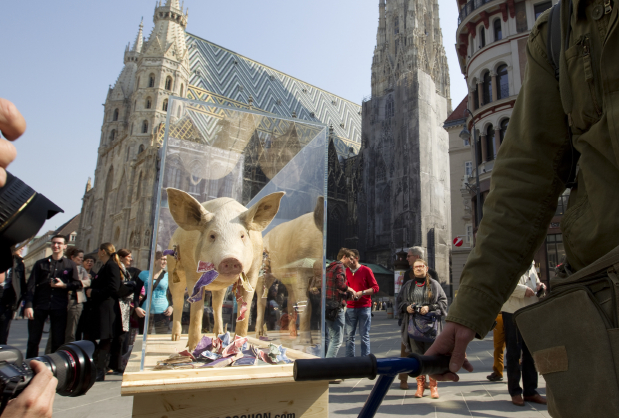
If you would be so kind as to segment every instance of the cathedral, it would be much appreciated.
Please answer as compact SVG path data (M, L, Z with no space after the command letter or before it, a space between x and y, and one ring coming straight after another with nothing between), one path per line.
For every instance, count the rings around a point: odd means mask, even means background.
M342 156L355 155L359 150L361 135L361 107L356 104L187 32L188 13L180 5L178 0L160 0L154 11L153 18L154 26L149 36L145 37L141 23L134 42L124 50L124 66L115 84L109 88L105 102L94 184L89 181L84 194L77 245L89 252L96 251L101 242L111 242L118 248L131 248L136 267L147 268L149 259L156 206L156 187L159 176L164 125L170 97L175 96L243 108L249 108L281 116L297 118L329 125L331 154ZM331 206L331 210L341 215L346 204L345 199Z

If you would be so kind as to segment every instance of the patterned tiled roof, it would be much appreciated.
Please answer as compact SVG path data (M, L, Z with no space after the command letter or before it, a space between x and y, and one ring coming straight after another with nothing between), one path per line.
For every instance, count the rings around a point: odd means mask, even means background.
M191 76L188 97L199 100L212 100L221 104L229 104L240 107L241 102L247 104L251 95L254 108L285 117L295 116L300 119L322 123L333 126L334 144L339 154L347 156L350 146L357 153L361 140L361 106L295 78L196 36L188 33L187 38Z

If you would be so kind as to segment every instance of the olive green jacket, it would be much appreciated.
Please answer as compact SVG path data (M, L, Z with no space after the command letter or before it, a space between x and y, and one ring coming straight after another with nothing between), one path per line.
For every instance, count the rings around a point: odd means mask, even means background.
M615 1L610 14L599 13L604 1L573 0L574 10L571 20L571 35L567 51L562 44L560 66L560 82L556 79L546 51L548 11L539 17L529 36L526 51L528 61L523 85L516 102L505 138L494 165L489 193L484 206L484 216L477 233L476 246L470 254L461 277L459 290L446 319L467 326L483 336L489 331L497 314L514 289L520 277L529 266L535 252L544 241L547 229L574 164L568 129L571 123L574 147L581 154L578 163L577 187L572 190L567 210L560 224L568 260L575 270L581 269L619 245L619 1ZM569 1L562 0L562 43L565 39L569 14Z

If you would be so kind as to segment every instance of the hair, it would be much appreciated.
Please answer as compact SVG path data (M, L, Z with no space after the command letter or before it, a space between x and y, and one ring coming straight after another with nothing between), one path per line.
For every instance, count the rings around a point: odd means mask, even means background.
M103 250L108 256L110 256L118 266L121 272L121 274L124 278L123 270L124 266L121 263L115 248L113 244L108 242L104 243L103 243L99 246L99 250Z
M83 261L84 263L87 260L93 260L93 262L96 262L96 258L91 254L87 255L85 255Z
M124 258L130 255L131 254L131 250L123 248L117 251L118 256Z
M79 253L83 253L85 252L81 249L76 248L78 247L69 247L65 252L65 256L70 259L77 256Z
M62 238L64 242L65 245L67 242L67 237L63 235L59 234L56 235L55 235L49 240L51 241L56 238Z
M358 250L354 249L350 249L349 251L351 252L352 257L353 257L358 260L360 259L360 255Z
M340 261L341 261L342 258L346 256L346 257L350 257L352 256L352 252L349 249L342 247L339 251L337 255L337 260Z
M426 286L426 290L428 299L429 301L432 297L431 285L430 276L427 272L426 275L426 281L425 279ZM419 262L422 262L428 268L428 264L425 259L419 258L415 260L413 265Z
M159 260L163 258L163 252L161 251L156 251L155 256L155 261Z
M418 257L421 259L425 258L425 250L423 247L417 246L412 247L408 248L407 252L409 252Z

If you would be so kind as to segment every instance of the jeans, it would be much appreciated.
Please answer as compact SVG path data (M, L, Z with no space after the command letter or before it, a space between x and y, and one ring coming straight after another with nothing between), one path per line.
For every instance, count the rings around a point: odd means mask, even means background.
M513 320L513 314L504 312L502 314L507 349L505 357L505 363L507 371L508 385L508 391L511 396L523 395L524 396L532 396L538 393L536 390L538 386L538 376L533 359ZM520 353L522 352L522 373L519 366ZM520 387L520 380L522 374L524 390Z
M325 340L326 358L336 358L343 341L344 328L345 322L345 313L343 308L340 308L339 312L334 321L327 320L325 319L326 332L325 333Z
M346 357L355 357L355 334L358 326L361 339L361 355L365 356L370 354L370 335L369 335L371 324L371 307L364 307L362 308L349 308L346 310L345 319L346 324L345 331L347 336L346 347Z

